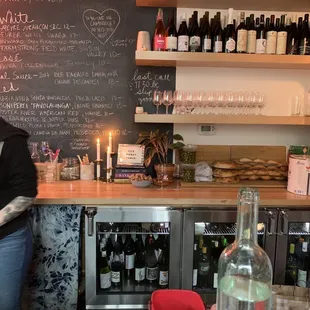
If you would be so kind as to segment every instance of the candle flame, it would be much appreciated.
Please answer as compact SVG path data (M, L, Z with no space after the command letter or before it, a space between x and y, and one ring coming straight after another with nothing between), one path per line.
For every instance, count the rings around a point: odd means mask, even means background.
M109 133L109 137L112 137L112 133L110 131Z
M107 150L107 152L110 153L110 147L108 145Z
M100 139L98 137L97 142L97 144L100 144Z

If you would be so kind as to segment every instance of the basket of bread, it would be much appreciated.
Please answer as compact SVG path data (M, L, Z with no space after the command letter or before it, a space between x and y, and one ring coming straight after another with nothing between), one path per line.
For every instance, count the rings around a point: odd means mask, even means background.
M214 162L212 166L214 179L216 183L231 184L238 183L241 181L255 181L259 180L264 181L269 181L273 180L278 181L285 181L287 178L287 164L284 162L280 162L273 160L254 159L246 158L242 158L237 160L229 162Z

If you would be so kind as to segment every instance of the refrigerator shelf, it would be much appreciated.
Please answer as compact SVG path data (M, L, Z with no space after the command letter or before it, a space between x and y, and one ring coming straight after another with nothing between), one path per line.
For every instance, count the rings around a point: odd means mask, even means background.
M297 229L289 229L289 235L299 235L310 236L310 232L305 231Z
M236 233L236 227L232 228L220 228L215 231L214 231L207 229L204 230L204 235L213 236L218 236L227 235L225 236L231 235L235 235ZM258 235L264 235L265 231L263 230L265 229L258 231Z
M127 235L130 234L145 234L164 235L169 235L170 233L170 229L169 227L160 229L159 230L158 232L152 232L148 230L138 226L132 225L125 225L122 230L123 231L114 232L116 231L99 232L98 230L98 235L115 234Z

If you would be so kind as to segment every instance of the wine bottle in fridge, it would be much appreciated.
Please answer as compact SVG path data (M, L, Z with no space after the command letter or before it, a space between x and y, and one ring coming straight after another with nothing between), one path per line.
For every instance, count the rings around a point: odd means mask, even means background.
M111 285L111 271L108 262L107 255L106 251L102 251L102 255L99 263L100 281L100 288L105 290L110 289Z
M125 242L124 248L125 260L125 278L130 279L134 279L134 269L135 251L134 242L131 236L132 235L127 235Z
M153 241L153 239L148 239L149 244L146 244L146 252L145 256L146 268L146 277L147 281L151 284L154 284L158 278L158 269L157 258L155 252L155 244Z
M114 249L114 256L111 265L111 278L112 286L116 288L118 288L121 286L122 274L122 267L121 254L119 246L116 246Z
M137 236L136 245L136 252L134 268L135 268L135 280L137 284L141 284L144 283L145 279L145 271L146 267L145 262L145 255L143 242L140 234Z
M163 11L162 9L158 9L158 12L156 21L156 25L154 34L154 38L153 47L154 51L165 51L166 47L165 40L165 27L163 19Z
M257 309L272 310L272 270L271 263L269 258L263 249L259 247L257 240L258 209L259 203L259 194L257 190L246 188L240 188L238 196L238 208L236 236L235 241L226 248L222 253L219 260L218 269L217 310L238 309Z

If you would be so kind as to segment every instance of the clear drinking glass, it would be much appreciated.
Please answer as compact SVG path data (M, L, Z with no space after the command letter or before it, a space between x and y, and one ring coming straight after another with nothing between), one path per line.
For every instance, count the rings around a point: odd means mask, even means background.
M37 142L32 142L30 143L31 147L31 158L34 164L35 163L39 163L40 161L39 147L39 143Z
M163 184L168 181L168 176L166 172L166 168L165 165L159 164L161 165L158 165L156 170L157 174L157 182L160 183L161 187L157 190L164 190Z
M160 91L154 91L153 98L153 103L156 107L156 114L159 114L159 108L163 101L163 93Z
M175 167L174 176L173 176L176 181L176 186L175 190L181 190L181 181L183 177L182 168L183 167L179 164L176 164Z
M165 105L166 109L166 114L170 113L168 112L169 106L173 104L174 100L173 98L173 94L172 91L166 90L165 90L163 94L163 104Z
M218 264L218 282L219 284L217 292L217 310L238 309L254 310L258 309L267 310L272 310L272 269L270 259L262 248L258 245L257 240L258 209L259 203L259 194L257 190L248 188L240 188L238 196L238 209L236 238L233 244L229 245L223 252L220 257Z

